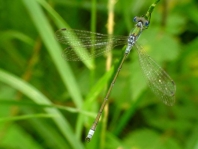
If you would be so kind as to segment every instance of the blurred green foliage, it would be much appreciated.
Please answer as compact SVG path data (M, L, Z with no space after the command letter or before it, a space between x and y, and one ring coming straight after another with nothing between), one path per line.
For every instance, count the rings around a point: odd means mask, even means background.
M111 76L113 68L109 71L105 71L106 57L100 57L91 62L69 62L64 60L61 55L64 45L60 45L54 38L55 31L63 27L84 30L90 30L107 34L108 1L102 0L0 0L0 114L0 149L79 149L86 148L95 149L99 148L116 149L198 149L198 53L198 0L161 0L156 7L152 15L150 27L145 30L138 41L150 55L154 59L163 67L177 84L176 101L174 107L168 107L158 100L148 88L139 66L137 53L132 51L121 71L111 94L108 109L108 120L102 119L91 142L86 144L84 139L104 98L105 89ZM120 0L115 3L114 18L114 35L128 35L134 25L132 21L134 16L142 16L154 0ZM117 63L122 53L122 46L113 50L113 66Z

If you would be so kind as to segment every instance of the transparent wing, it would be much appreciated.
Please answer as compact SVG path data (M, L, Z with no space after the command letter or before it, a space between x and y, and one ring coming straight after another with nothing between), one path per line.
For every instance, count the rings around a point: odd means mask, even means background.
M68 46L63 52L63 55L66 60L71 61L87 60L88 59L99 56L106 52L110 51L115 46L127 44L127 41L128 37L126 36L110 36L103 34L80 30L68 29L63 28L63 29L58 30L55 34L57 40L62 43Z
M147 55L141 46L135 45L137 49L139 57L139 61L144 74L146 77L148 81L149 86L154 93L167 105L171 106L174 104L175 100L175 98L176 86L174 82L170 77L149 55Z

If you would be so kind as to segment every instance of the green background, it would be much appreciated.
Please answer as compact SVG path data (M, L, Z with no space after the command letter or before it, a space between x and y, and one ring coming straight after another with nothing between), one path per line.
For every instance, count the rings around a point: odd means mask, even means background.
M109 1L104 0L5 0L0 0L0 149L100 149L198 149L198 30L198 0L161 0L153 11L150 27L144 31L138 41L148 53L173 79L177 85L176 98L176 103L171 107L165 105L149 90L139 65L137 53L132 51L123 66L109 99L109 103L90 143L84 141L104 97L106 88L113 70L106 71L106 56L101 56L93 61L75 62L69 62L64 60L61 55L63 50L66 46L59 44L53 34L59 29L64 27L97 32L107 34L108 5ZM145 14L153 0L117 0L114 6L114 25L113 34L127 36L134 26L133 17ZM116 65L122 54L121 47L112 50L112 66Z

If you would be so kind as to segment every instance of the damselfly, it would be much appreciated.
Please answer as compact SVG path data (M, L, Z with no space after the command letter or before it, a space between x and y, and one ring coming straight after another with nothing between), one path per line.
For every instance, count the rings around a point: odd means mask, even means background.
M136 42L144 29L148 28L150 22L151 14L155 6L159 0L158 0L150 6L145 16L139 17L135 17L134 22L136 23L134 28L128 36L111 36L103 34L86 31L70 29L64 29L66 28L61 29L56 32L56 37L58 41L69 46L64 50L63 55L66 60L70 61L74 61L85 60L99 56L106 52L107 52L113 49L113 47L120 45L127 45L124 55L123 55L116 73L115 74L110 86L105 97L97 116L87 136L86 141L90 141L96 129L96 127L106 104L114 84L125 60L133 47L138 52L140 65L145 76L146 76L149 86L153 92L161 101L167 105L171 106L175 103L175 98L176 86L174 82L166 72L149 56L145 52L141 47L136 44ZM92 47L94 50L94 52L91 52ZM75 51L76 48L80 49Z

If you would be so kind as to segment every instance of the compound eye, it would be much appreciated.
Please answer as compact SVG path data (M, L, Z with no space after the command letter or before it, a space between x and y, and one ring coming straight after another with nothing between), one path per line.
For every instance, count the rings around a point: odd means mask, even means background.
M134 16L133 21L137 23L137 17L135 17Z
M149 25L149 21L146 21L145 24L146 27L150 26Z

